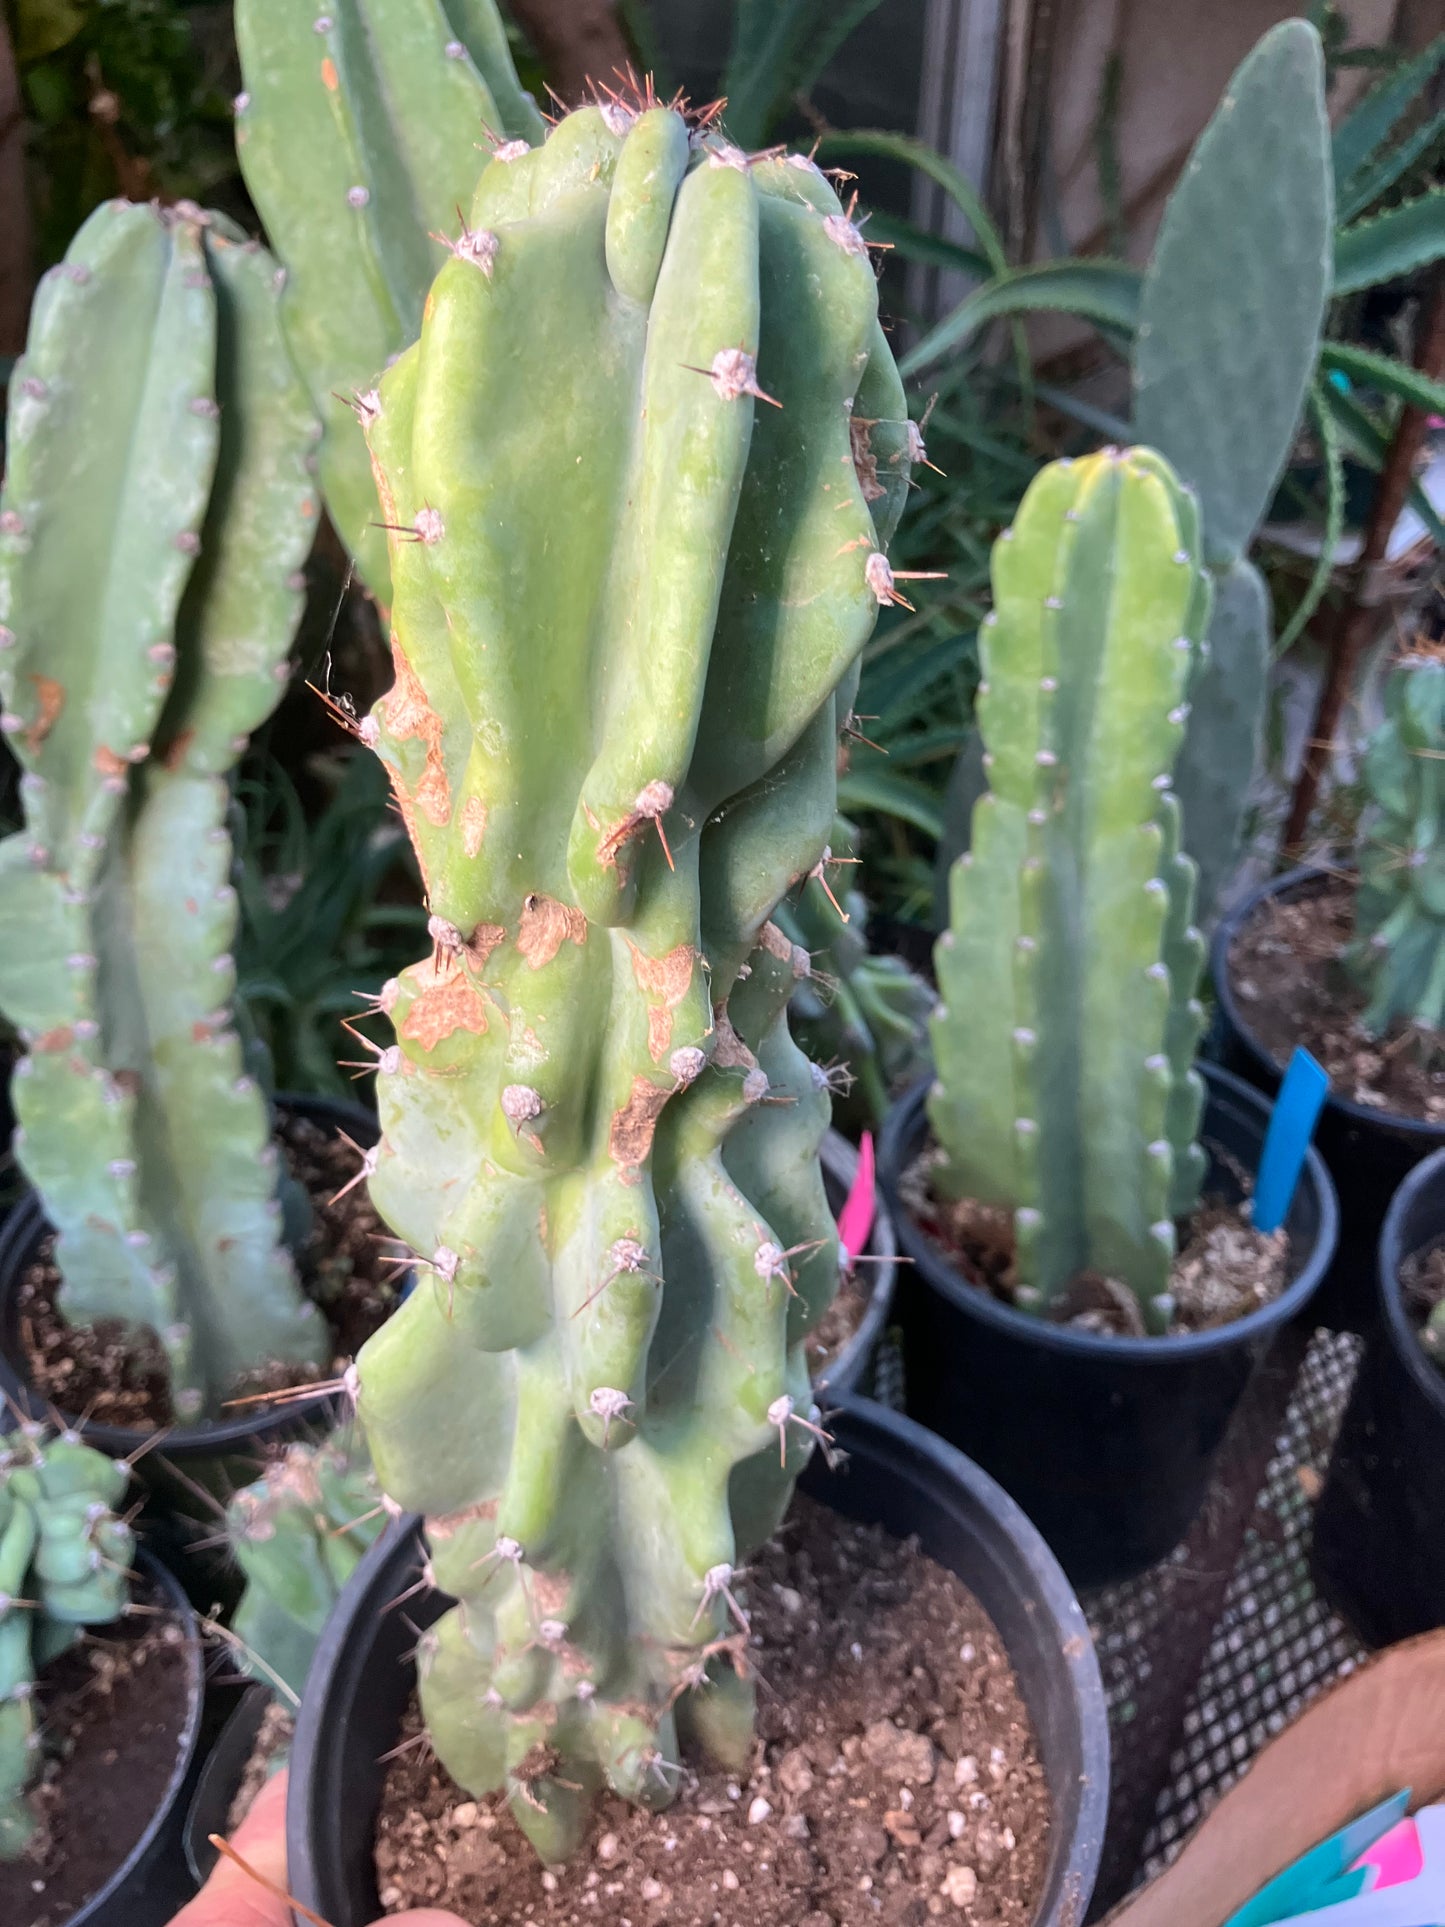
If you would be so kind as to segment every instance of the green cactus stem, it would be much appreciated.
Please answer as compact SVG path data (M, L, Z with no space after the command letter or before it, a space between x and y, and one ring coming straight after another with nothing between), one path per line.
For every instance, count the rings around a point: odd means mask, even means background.
M1149 1330L1167 1328L1175 1220L1193 1207L1204 1167L1196 1135L1203 1087L1191 1065L1203 1018L1195 993L1204 945L1191 920L1193 865L1179 853L1178 810L1169 779L1187 719L1183 698L1210 604L1193 500L1150 450L1110 451L1043 470L993 551L994 608L980 631L984 675L976 702L989 790L974 807L971 847L951 871L951 919L934 952L941 1000L930 1025L937 1076L927 1111L945 1160L934 1176L940 1191L1013 1212L1021 1305L1044 1312L1085 1269L1121 1282L1136 1295Z
M362 1440L340 1432L320 1444L293 1443L257 1482L235 1494L227 1513L231 1547L247 1586L232 1623L246 1667L257 1677L299 1699L320 1633L343 1586L388 1516Z
M836 810L836 739L879 606L895 592L884 550L906 488L912 439L865 244L820 172L800 158L750 158L643 101L643 112L583 110L564 118L539 150L492 158L428 302L420 341L383 378L366 426L393 551L395 683L364 729L390 770L427 884L434 948L386 996L396 1041L379 1052L374 1202L419 1260L420 1285L358 1358L359 1410L385 1492L428 1517L429 1577L459 1600L422 1643L422 1708L441 1759L471 1791L500 1790L543 1857L573 1849L598 1786L656 1805L675 1790L680 1728L727 1761L746 1757L753 1723L741 1566L775 1527L818 1431L803 1342L836 1290L839 1250L818 1167L828 1095L787 1030L786 1003L809 961L768 919L781 897L819 865Z
M1367 746L1363 766L1367 803L1366 831L1359 852L1360 874L1355 913L1356 935L1346 953L1346 962L1369 994L1363 1024L1378 1036L1401 1024L1415 1029L1431 1055L1445 1047L1445 789L1445 657L1421 649L1404 655L1391 669L1385 689L1385 718Z
M280 1240L276 1160L265 1101L246 1073L230 1014L236 905L227 828L228 776L249 734L281 697L318 506L307 464L318 431L280 340L272 259L217 215L108 203L93 215L38 291L26 351L11 379L7 474L0 509L0 722L21 765L25 828L0 845L0 1003L27 1046L14 1083L17 1155L57 1230L65 1316L78 1323L112 1316L159 1333L170 1362L178 1417L213 1410L243 1372L270 1359L322 1364L327 1338Z
M17 1857L31 1837L36 1824L24 1795L38 1772L41 1737L35 1715L34 1690L38 1672L73 1642L82 1626L115 1622L128 1608L128 1570L135 1545L131 1530L116 1514L128 1481L127 1470L67 1433L49 1439L40 1426L26 1426L0 1437L0 1860Z
M391 603L384 532L380 530L366 449L352 408L420 332L425 293L446 255L442 236L455 227L456 210L467 205L489 141L505 153L541 142L545 128L534 102L520 87L493 0L237 0L235 24L245 90L235 102L237 151L247 186L286 272L281 310L287 341L325 429L319 473L331 517L378 602Z

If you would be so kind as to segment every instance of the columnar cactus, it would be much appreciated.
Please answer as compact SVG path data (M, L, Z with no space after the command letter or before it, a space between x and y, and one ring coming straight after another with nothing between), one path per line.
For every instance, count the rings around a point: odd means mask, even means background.
M1364 1025L1378 1035L1403 1022L1422 1032L1431 1048L1438 1048L1445 1025L1445 765L1445 656L1421 649L1406 654L1391 669L1385 691L1385 719L1368 743L1363 766L1369 815L1359 855L1360 875L1355 911L1356 935L1346 959L1369 994Z
M951 922L934 951L941 1001L930 1024L937 1075L927 1110L944 1158L933 1179L941 1192L1012 1211L1021 1305L1044 1312L1085 1269L1118 1281L1135 1294L1148 1329L1167 1328L1175 1220L1194 1205L1204 1166L1196 1137L1203 1087L1191 1064L1203 1021L1195 992L1204 946L1191 921L1194 865L1179 853L1179 811L1169 783L1187 717L1183 697L1210 606L1194 501L1150 450L1110 451L1044 469L993 550L994 607L980 633L984 676L976 703L989 788L974 808L971 848L951 871Z
M835 1290L839 1254L817 1159L829 1112L824 1081L789 1039L785 1004L807 960L768 919L783 893L819 865L835 815L835 751L864 643L893 581L883 550L905 492L912 438L863 240L814 166L694 138L680 114L647 104L568 115L539 149L495 155L427 301L422 336L363 401L394 576L395 684L361 728L388 764L427 884L434 949L383 996L396 1039L377 1054L382 1138L370 1160L372 1198L418 1261L420 1285L358 1358L358 1405L384 1491L427 1516L431 1579L459 1600L423 1642L421 1703L440 1757L472 1791L500 1789L543 1856L567 1853L602 1782L637 1802L663 1803L675 1785L679 1722L724 1760L745 1757L753 1718L739 1568L776 1524L817 1432L803 1344Z
M38 1428L27 1427L0 1437L0 1859L14 1858L30 1839L35 1823L24 1796L37 1770L40 1743L33 1698L37 1672L71 1644L81 1626L114 1622L126 1611L133 1534L115 1512L128 1485L125 1469L68 1434L46 1439Z
M330 513L372 591L384 606L391 602L384 533L379 530L368 459L351 403L420 332L423 300L445 253L442 238L470 196L487 142L539 142L544 130L536 105L519 85L494 0L236 0L235 25L245 90L235 103L237 150L245 181L286 273L281 313L287 341L325 429L319 471Z
M255 1483L236 1494L227 1512L231 1549L247 1585L232 1622L247 1664L262 1681L301 1693L319 1635L344 1584L384 1524L386 1512L361 1440L338 1433L320 1444L294 1443Z
M229 1013L236 900L230 881L227 772L282 692L318 505L306 463L318 431L280 341L271 258L217 216L112 202L95 212L38 291L26 350L11 379L7 474L0 509L0 724L21 764L25 827L0 845L0 1002L28 1048L15 1076L16 1150L57 1231L65 1314L77 1323L112 1315L159 1332L170 1360L178 1416L215 1407L245 1369L271 1359L324 1363L325 1326L302 1297L279 1233L276 1160L265 1101L246 1073Z

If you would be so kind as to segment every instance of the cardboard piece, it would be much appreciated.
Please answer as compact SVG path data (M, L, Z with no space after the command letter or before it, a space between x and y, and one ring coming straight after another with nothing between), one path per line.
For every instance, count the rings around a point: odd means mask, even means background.
M1218 1927L1268 1881L1321 1840L1402 1787L1411 1787L1416 1808L1445 1797L1445 1628L1385 1650L1328 1691L1265 1748L1199 1826L1178 1858L1159 1877L1109 1913L1104 1927Z

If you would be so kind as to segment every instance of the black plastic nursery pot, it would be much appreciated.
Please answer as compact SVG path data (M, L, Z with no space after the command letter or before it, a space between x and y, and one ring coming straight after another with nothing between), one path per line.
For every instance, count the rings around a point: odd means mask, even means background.
M1310 1311L1316 1322L1333 1328L1365 1332L1373 1322L1376 1308L1375 1277L1380 1227L1396 1190L1419 1161L1445 1146L1445 1126L1371 1108L1340 1097L1327 1098L1313 1138L1336 1187L1340 1218L1338 1247ZM1266 883L1242 901L1218 926L1212 944L1210 969L1217 1002L1217 1053L1226 1067L1271 1097L1280 1085L1282 1068L1250 1029L1247 1012L1230 978L1229 955L1236 937L1271 900L1289 900L1319 889L1330 879L1323 869L1299 868Z
M1405 1305L1399 1278L1401 1262L1445 1236L1445 1153L1444 1149L1415 1166L1396 1195L1379 1235L1377 1276L1379 1314L1368 1338L1315 1515L1313 1565L1322 1591L1369 1645L1391 1644L1445 1624L1445 1371L1425 1354Z
M334 1390L289 1397L273 1406L253 1405L218 1420L170 1427L159 1442L154 1433L97 1422L64 1411L57 1416L83 1434L87 1442L112 1457L134 1460L135 1477L146 1490L146 1533L154 1549L182 1574L194 1603L204 1611L214 1603L233 1604L237 1584L225 1553L201 1559L191 1550L199 1519L214 1527L214 1504L207 1505L206 1496L225 1498L255 1477L264 1460L290 1441L313 1435L336 1421L341 1404ZM49 1227L39 1197L29 1192L0 1227L0 1393L35 1418L55 1419L55 1408L29 1381L19 1326L19 1285ZM276 1102L289 1113L350 1136L365 1148L376 1139L376 1116L362 1108L316 1096L281 1094Z
M994 1618L1033 1722L1052 1798L1053 1850L1035 1927L1078 1927L1084 1916L1098 1863L1107 1808L1110 1747L1103 1691L1087 1623L1058 1565L1018 1507L978 1467L907 1419L864 1400L853 1400L830 1423L847 1460L833 1471L815 1454L802 1488L849 1518L880 1523L897 1535L917 1534L925 1551L960 1577ZM309 1678L292 1752L287 1815L288 1876L295 1898L336 1927L364 1927L380 1914L372 1857L375 1819L386 1768L382 1757L394 1746L416 1675L409 1656L420 1627L438 1617L448 1602L436 1593L398 1605L423 1557L418 1523L403 1519L390 1528L364 1557L323 1634Z
M185 1819L203 1762L201 1741L204 1692L203 1652L195 1617L175 1577L142 1547L136 1554L137 1570L151 1583L180 1624L185 1639L187 1708L173 1770L146 1830L103 1886L69 1917L64 1927L164 1927L196 1890L182 1847Z
M1311 1149L1285 1225L1291 1240L1291 1282L1276 1301L1216 1331L1138 1338L1093 1333L1026 1315L969 1282L918 1224L899 1195L900 1180L928 1141L925 1080L891 1111L883 1135L879 1169L903 1251L912 1262L900 1282L898 1319L903 1331L905 1393L908 1413L977 1460L1025 1509L1076 1584L1093 1585L1129 1577L1169 1554L1198 1515L1228 1422L1275 1333L1303 1309L1319 1285L1334 1247L1337 1215L1333 1189L1321 1158ZM1212 1160L1205 1190L1239 1198L1239 1186L1225 1159L1256 1169L1270 1110L1261 1094L1226 1072L1201 1064L1208 1091L1202 1136Z

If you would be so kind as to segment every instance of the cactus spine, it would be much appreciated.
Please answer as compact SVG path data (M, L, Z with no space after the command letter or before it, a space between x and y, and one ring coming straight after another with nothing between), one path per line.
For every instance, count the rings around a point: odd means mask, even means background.
M519 84L492 0L237 0L236 32L246 91L236 101L236 144L245 181L287 275L281 311L288 344L325 428L319 471L330 513L372 591L384 606L391 602L384 535L380 530L366 450L350 402L371 390L385 368L419 335L425 293L445 256L442 238L469 199L487 141L538 143L545 130L536 106Z
M989 788L974 808L971 848L951 871L951 922L934 951L941 1001L930 1024L937 1077L927 1108L945 1160L934 1179L941 1191L1013 1211L1021 1304L1043 1311L1087 1268L1128 1286L1153 1331L1167 1327L1175 1219L1194 1205L1204 1166L1196 1135L1203 1089L1191 1063L1203 1020L1195 992L1204 946L1191 921L1194 867L1179 851L1178 805L1168 785L1187 717L1182 699L1210 603L1193 500L1150 450L1111 451L1044 469L992 553L994 608L980 632L984 673L976 704Z
M380 1054L375 1204L420 1258L421 1284L358 1358L359 1408L384 1491L427 1516L431 1578L460 1600L423 1643L421 1703L439 1755L470 1790L505 1789L520 1824L546 1858L571 1850L599 1785L651 1804L670 1797L679 1722L726 1760L745 1756L753 1722L738 1568L775 1526L817 1430L802 1342L836 1289L838 1251L817 1164L828 1100L787 1032L786 1001L807 961L767 919L782 895L818 864L835 815L837 734L890 573L882 551L906 487L911 437L864 243L816 168L691 140L682 116L641 102L642 112L587 109L564 118L540 150L494 157L478 184L464 241L431 288L421 339L384 377L367 429L392 547L396 681L365 730L390 768L427 882L435 947L387 996L396 1041ZM866 495L851 455L850 419L878 476Z
M1261 743L1271 645L1269 590L1246 553L1286 465L1318 356L1333 270L1332 170L1322 47L1313 25L1288 19L1265 35L1232 76L1220 106L1197 142L1169 202L1143 286L1133 362L1135 435L1162 454L1199 496L1205 556L1215 579L1214 615L1190 694L1191 719L1175 772L1186 848L1199 868L1197 919L1209 922L1217 893L1234 868Z
M231 1624L257 1677L300 1698L319 1635L344 1584L386 1520L367 1454L360 1440L337 1434L318 1445L295 1443L255 1483L236 1494L227 1512L230 1542L247 1587Z
M1438 1049L1445 1026L1445 774L1445 658L1421 650L1407 654L1391 668L1385 691L1385 718L1367 746L1363 768L1369 821L1359 854L1360 876L1356 902L1356 933L1346 960L1369 994L1364 1026L1378 1035L1403 1022L1423 1033L1431 1050Z
M19 1855L35 1828L24 1795L37 1769L40 1740L33 1698L37 1672L71 1644L81 1626L113 1622L126 1611L133 1534L115 1512L127 1485L127 1471L68 1433L48 1440L39 1427L26 1427L0 1437L0 1860Z
M65 1315L79 1323L111 1315L158 1332L169 1356L178 1416L213 1408L244 1370L269 1358L323 1363L326 1337L280 1242L276 1168L265 1101L246 1074L229 1014L236 905L225 824L229 768L281 693L318 506L306 463L317 429L285 355L275 314L274 262L219 217L112 202L93 214L38 292L26 351L11 382L6 486L0 502L0 721L21 764L25 828L0 845L0 1002L28 1047L14 1082L18 1155L57 1230Z
M899 957L871 952L867 938L868 906L860 891L847 890L840 904L823 872L809 879L795 900L779 906L774 919L787 936L810 953L812 972L797 985L789 1008L799 1044L824 1068L832 1084L834 1117L881 1128L893 1091L922 1075L928 1067L926 1021L935 1003L931 987ZM851 862L858 837L852 825L840 817L830 837L830 856Z

